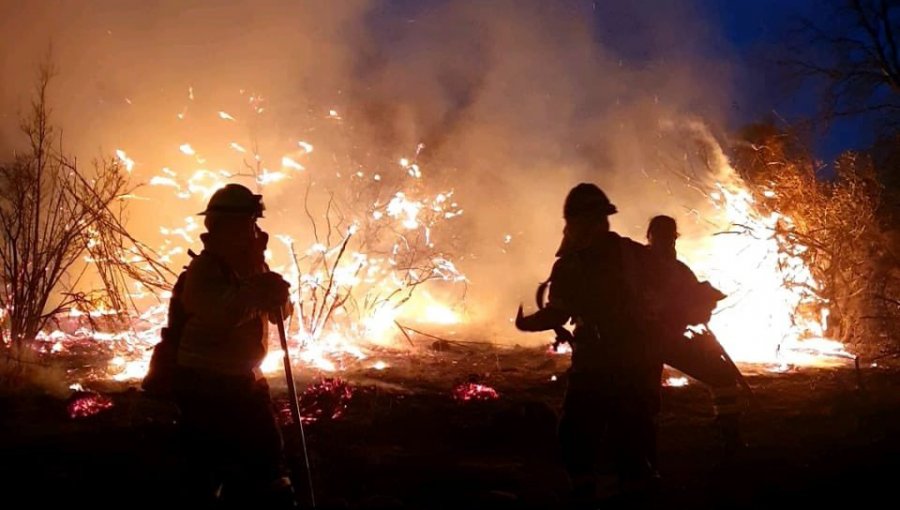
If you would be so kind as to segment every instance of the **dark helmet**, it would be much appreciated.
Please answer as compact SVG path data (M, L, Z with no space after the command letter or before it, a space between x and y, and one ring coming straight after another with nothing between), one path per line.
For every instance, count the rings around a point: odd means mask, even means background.
M210 199L205 210L198 214L203 215L223 214L230 215L242 215L251 216L255 218L262 218L265 209L262 199L262 195L255 194L248 188L239 184L232 183L221 188L214 193Z
M679 235L677 231L677 224L675 219L669 216L659 215L652 218L649 223L647 233L648 240L652 236L660 239L665 238L676 239Z
M568 220L577 217L589 215L595 215L608 216L616 213L617 209L609 200L605 193L597 186L591 183L580 183L569 191L564 203L564 218Z

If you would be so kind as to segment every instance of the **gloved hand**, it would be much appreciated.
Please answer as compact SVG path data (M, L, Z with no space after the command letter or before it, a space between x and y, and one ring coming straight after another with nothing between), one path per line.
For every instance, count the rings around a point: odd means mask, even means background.
M269 271L248 278L246 285L250 304L253 308L269 311L281 308L288 302L290 284L282 278L280 274Z
M516 328L520 330L524 330L525 326L524 315L523 310L523 306L520 304L518 308L515 320L515 324Z
M255 234L254 241L251 247L250 252L251 261L254 268L265 267L265 253L269 239L269 235L258 226L255 226Z

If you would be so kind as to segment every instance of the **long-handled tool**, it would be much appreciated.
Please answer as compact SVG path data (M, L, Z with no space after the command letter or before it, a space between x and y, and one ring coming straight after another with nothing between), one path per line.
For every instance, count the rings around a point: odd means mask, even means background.
M749 401L752 405L756 403L756 397L752 389L744 376L731 357L712 332L711 328L706 323L705 330L702 334L710 342L715 346L721 359L729 366L733 373L736 382L743 388L747 395Z
M281 345L284 355L283 361L290 402L291 413L294 421L299 426L302 447L308 481L308 485L312 507L315 508L316 504L306 440L303 425L301 418L299 403L294 381L286 333L284 324L283 311L279 309L277 313L277 324Z

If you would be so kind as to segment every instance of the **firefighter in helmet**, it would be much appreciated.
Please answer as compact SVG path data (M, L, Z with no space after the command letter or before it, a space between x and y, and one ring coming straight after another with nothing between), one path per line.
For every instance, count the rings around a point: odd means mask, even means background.
M646 281L652 281L649 252L645 246L611 231L608 217L618 210L595 184L581 183L570 191L564 203L565 231L551 275L547 306L526 317L519 308L515 326L522 331L545 331L559 328L571 320L575 324L572 359L558 432L564 464L572 484L574 499L588 503L598 498L598 486L602 480L617 479L619 491L653 486L656 476L649 458L648 437L656 431L648 408L654 404L659 388L658 372L655 389L649 383L659 363L658 354L647 326L641 293ZM602 458L603 449L612 451L612 458Z
M726 296L706 282L700 282L688 266L677 259L676 242L679 236L675 218L661 215L650 219L647 235L650 250L660 265L658 273L663 288L661 292L667 303L659 315L659 334L663 362L710 387L714 404L715 418L726 455L733 453L743 445L739 430L740 415L743 409L739 384L741 375L714 336L708 328L691 334L689 339L685 336L688 326L706 325L718 302Z
M264 210L261 196L238 184L229 184L214 193L202 214L207 232L201 235L204 250L193 258L185 272L182 295L176 296L185 313L178 346L175 393L182 417L182 426L193 474L202 475L200 497L213 499L224 491L234 497L250 498L254 506L294 507L293 489L285 466L282 440L266 381L259 368L267 352L268 321L289 310L289 285L278 273L270 272L263 258L268 236L256 225ZM230 475L242 482L230 484L223 479Z

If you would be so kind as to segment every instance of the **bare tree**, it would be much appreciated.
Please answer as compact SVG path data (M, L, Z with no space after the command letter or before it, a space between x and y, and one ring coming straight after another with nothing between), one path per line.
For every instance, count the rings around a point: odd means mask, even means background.
M882 115L893 121L900 112L900 56L897 38L900 34L900 3L895 0L842 0L825 21L817 23L807 19L801 20L797 33L798 41L791 50L792 57L784 59L783 63L802 77L814 77L824 79L825 83L822 112L826 119L871 113Z
M157 288L166 288L170 273L150 249L130 236L124 226L127 201L134 191L127 172L118 161L110 159L95 161L89 171L84 171L76 160L63 152L61 134L52 126L47 94L54 70L48 63L41 67L30 109L21 122L21 130L28 142L26 152L15 154L12 161L0 166L0 306L2 312L3 340L9 351L9 359L18 360L27 355L30 343L52 318L74 307L102 307L125 314L132 306L128 286L134 282ZM101 285L99 289L91 290L89 284L90 275L96 277Z

